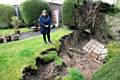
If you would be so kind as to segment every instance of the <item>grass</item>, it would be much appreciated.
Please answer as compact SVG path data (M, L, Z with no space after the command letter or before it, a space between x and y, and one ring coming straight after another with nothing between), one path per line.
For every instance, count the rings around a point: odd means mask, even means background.
M14 29L0 29L0 35L4 35L13 34L14 33ZM27 32L31 30L28 28L20 28L21 33L22 32Z
M93 77L93 80L120 80L120 42L116 41L112 41L108 46L108 54L107 58L108 62L107 63L103 65L101 69L97 71Z
M112 41L108 46L108 51L109 49L108 53L109 52L106 58L107 62L108 61L119 54L120 54L120 42L116 41Z
M38 36L31 38L29 38L27 39L14 42L12 42L0 44L0 80L19 80L22 76L22 72L24 68L30 65L33 65L31 66L35 67L35 59L39 56L41 52L47 49L52 48L58 48L60 44L59 39L63 36L68 34L72 32L72 31L69 30L65 28L61 28L56 31L51 33L51 37L53 41L53 42L52 46L51 44L47 44L47 45L43 42L42 37L43 36Z
M63 79L64 80L85 80L85 79L81 73L80 73L78 69L74 68L68 68L68 75L64 76Z

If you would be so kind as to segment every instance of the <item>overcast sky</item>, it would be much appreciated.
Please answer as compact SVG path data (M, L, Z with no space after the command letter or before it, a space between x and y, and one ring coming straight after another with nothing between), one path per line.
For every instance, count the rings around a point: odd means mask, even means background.
M19 4L24 1L26 0L0 0L0 4L8 4L12 5ZM106 2L112 4L117 0L102 0L104 2ZM46 0L49 1L51 0ZM56 0L56 1L57 1L58 0Z
M8 4L12 5L19 4L24 1L26 0L0 0L0 4Z
M108 2L106 3L112 4L116 3L117 0L101 0L104 2ZM97 0L97 1L98 1L99 0Z

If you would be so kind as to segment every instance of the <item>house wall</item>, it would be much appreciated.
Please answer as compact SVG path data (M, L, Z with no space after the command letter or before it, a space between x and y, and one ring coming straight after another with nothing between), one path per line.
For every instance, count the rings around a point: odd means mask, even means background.
M60 4L50 3L49 4L52 14L52 19L53 25L54 23L56 27L57 25L57 28L60 24L60 18L61 6Z

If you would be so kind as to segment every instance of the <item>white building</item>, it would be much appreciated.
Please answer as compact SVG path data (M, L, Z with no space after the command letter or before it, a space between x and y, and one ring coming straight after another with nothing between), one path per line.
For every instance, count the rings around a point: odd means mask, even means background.
M52 12L52 18L53 24L56 24L54 25L59 26L60 25L60 21L61 11L61 6L63 2L63 0L48 0L50 8Z

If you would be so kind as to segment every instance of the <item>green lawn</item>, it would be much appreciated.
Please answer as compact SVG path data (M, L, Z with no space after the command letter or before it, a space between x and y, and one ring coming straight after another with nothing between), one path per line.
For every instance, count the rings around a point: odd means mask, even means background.
M108 62L102 66L100 70L97 71L93 77L93 80L120 80L120 42L116 41L111 41L113 42L109 43L108 48L108 54L107 58Z
M47 49L52 48L58 48L58 47L60 44L59 39L63 36L68 34L72 32L72 31L69 30L65 28L61 28L57 30L56 31L51 33L51 38L52 36L53 43L52 45L48 44L47 45L43 42L42 37L43 36L38 36L30 38L27 39L14 42L12 42L0 44L0 80L19 80L22 76L22 72L25 67L31 65L34 67L35 67L35 58L39 56L41 52Z
M0 35L5 35L14 33L14 29L0 29ZM21 33L22 32L27 32L31 30L28 28L20 28Z

